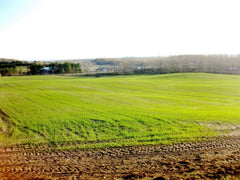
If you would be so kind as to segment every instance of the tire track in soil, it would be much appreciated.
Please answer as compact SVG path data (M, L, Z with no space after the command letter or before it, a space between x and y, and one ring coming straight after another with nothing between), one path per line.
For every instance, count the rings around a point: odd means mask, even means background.
M39 146L33 149L20 147L12 147L0 148L0 179L104 179L182 179L219 179L223 177L228 177L233 179L240 176L240 137L236 136L220 140L179 144L174 145L154 146L132 147L114 148L95 150L81 150L45 152L41 150L50 148L50 146Z

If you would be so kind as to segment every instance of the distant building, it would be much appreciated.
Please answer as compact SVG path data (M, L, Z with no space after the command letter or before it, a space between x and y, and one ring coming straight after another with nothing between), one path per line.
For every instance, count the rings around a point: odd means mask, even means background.
M43 70L46 71L51 71L52 69L52 67L43 67Z
M44 67L43 66L42 70L44 74L48 74L52 71L52 67L46 67L48 66Z
M105 67L100 67L96 70L99 72L107 72L109 70Z
M137 66L136 69L138 70L142 69L142 66Z

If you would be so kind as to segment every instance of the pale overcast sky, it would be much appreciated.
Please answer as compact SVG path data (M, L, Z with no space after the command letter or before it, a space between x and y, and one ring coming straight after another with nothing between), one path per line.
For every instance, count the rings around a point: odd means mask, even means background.
M29 60L86 58L107 57L150 56L162 56L184 54L240 54L240 24L239 20L240 16L240 0L0 0L0 57L23 59Z

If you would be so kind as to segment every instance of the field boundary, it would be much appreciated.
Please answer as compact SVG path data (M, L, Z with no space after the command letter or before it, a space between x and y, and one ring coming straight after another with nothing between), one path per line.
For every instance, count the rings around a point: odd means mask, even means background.
M198 138L198 140L191 140L179 142L175 141L175 143L169 144L162 144L134 145L129 145L123 146L125 145L113 146L105 146L107 147L98 146L96 145L101 145L105 143L110 143L117 142L117 141L87 142L75 141L61 142L57 143L53 142L49 143L45 143L19 144L7 146L1 146L0 144L0 153L3 152L25 151L44 152L49 152L70 151L74 151L78 150L83 151L99 151L109 149L113 150L114 149L129 149L134 148L132 149L139 148L161 149L164 151L165 146L166 147L181 147L190 144L194 145L194 147L196 147L202 144L214 143L219 142L227 142L236 139L238 140L240 137L239 135L234 136L236 135L229 136L226 135L222 136L206 137ZM85 145L89 145L86 148ZM161 148L164 147L163 149Z
M150 179L214 179L228 178L233 179L240 177L240 136L226 138L225 139L210 141L186 143L170 145L111 148L92 150L81 150L46 152L42 152L31 149L4 149L0 148L0 178L15 179L62 179L66 179L70 178L75 179Z

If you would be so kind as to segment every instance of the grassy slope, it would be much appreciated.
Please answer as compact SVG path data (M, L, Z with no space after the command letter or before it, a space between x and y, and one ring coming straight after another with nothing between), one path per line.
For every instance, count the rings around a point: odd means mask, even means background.
M108 146L133 145L140 144L161 144L190 140L194 140L200 137L204 137L216 135L216 132L203 125L209 123L240 123L240 76L232 75L206 74L170 74L164 75L121 76L97 78L87 77L42 76L14 77L0 77L0 108L9 116L10 128L7 133L0 133L1 142L4 144L27 143L70 141L81 141L80 146L95 146L99 147ZM5 122L1 121L0 126ZM101 142L94 145L95 142Z

